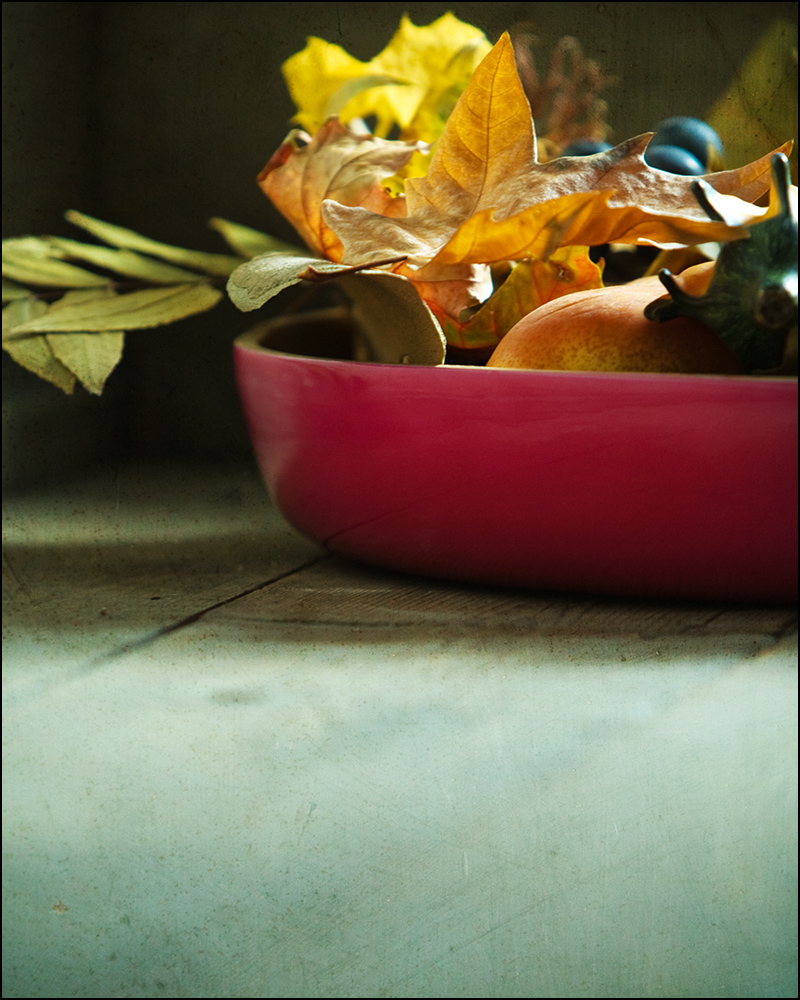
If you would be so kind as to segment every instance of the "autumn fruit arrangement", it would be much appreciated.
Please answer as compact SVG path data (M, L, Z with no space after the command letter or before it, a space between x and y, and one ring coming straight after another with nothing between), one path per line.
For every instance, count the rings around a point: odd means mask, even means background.
M69 393L78 382L97 394L121 357L126 331L170 323L211 308L227 294L239 309L252 312L289 287L333 285L346 297L358 326L364 359L392 364L467 364L514 368L767 375L796 373L797 287L797 192L788 173L791 141L750 163L722 170L720 141L712 129L693 119L670 119L652 132L609 145L603 75L571 38L561 39L547 74L538 75L524 31L504 35L492 46L480 30L448 14L424 28L405 19L384 51L367 63L316 37L282 67L297 112L293 128L258 176L258 185L294 228L305 247L290 246L244 225L217 218L210 223L228 243L229 253L213 254L170 246L74 211L66 217L96 240L90 243L53 237L20 237L3 242L3 348L19 363ZM625 248L649 248L648 273L626 281L613 280L608 262ZM719 250L686 264L685 247Z

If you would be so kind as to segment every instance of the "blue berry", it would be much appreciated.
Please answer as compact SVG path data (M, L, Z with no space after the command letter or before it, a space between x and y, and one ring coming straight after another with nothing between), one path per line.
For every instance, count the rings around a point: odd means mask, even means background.
M610 144L604 142L587 139L580 139L575 140L562 150L561 156L585 156L605 151L612 148Z
M692 175L701 175L705 173L703 165L696 157L686 150L677 146L669 145L660 145L653 147L652 142L645 152L645 160L652 167L675 174Z
M701 164L705 171L708 167L712 152L716 154L716 158L721 160L723 153L723 145L718 135L711 126L699 119L687 116L676 116L661 121L655 128L655 133L647 152L658 146L677 146L691 153Z

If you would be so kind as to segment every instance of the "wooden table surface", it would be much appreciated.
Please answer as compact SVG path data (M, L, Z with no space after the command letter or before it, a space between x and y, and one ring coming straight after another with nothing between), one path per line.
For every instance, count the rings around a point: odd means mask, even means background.
M465 586L395 575L334 558L296 533L271 506L253 468L124 467L103 469L64 487L8 498L4 505L4 995L24 997L473 997L796 997L796 613L793 607L622 600Z

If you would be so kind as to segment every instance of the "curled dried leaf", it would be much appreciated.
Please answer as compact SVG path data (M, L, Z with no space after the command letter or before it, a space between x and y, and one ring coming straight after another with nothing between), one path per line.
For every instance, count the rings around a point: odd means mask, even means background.
M313 138L298 130L292 131L258 176L258 184L273 203L292 224L308 246L319 255L335 261L342 260L341 243L320 214L322 205L326 198L348 206L361 206L381 215L399 210L394 199L380 183L401 169L423 144L384 140L369 134L353 132L334 118L325 123Z
M336 279L353 303L353 313L367 341L370 359L381 363L429 365L438 365L445 361L446 341L440 326L411 283L401 276L381 271L366 270L361 272L344 274Z
M243 264L233 272L227 284L227 292L234 305L243 312L254 311L285 289L299 283L312 269L318 281L321 275L333 276L351 270L350 266L300 254L267 253L257 256Z

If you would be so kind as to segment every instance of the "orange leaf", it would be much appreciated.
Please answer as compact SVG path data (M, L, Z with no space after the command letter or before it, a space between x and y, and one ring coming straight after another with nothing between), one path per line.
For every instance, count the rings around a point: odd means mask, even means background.
M428 174L422 178L409 179L405 187L409 216L423 215L430 208L437 214L463 219L486 207L494 207L498 192L511 179L525 171L535 159L535 138L530 109L517 73L511 40L505 34L483 60L455 107L439 140Z

